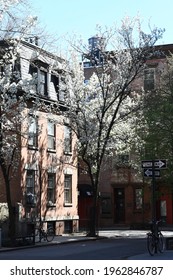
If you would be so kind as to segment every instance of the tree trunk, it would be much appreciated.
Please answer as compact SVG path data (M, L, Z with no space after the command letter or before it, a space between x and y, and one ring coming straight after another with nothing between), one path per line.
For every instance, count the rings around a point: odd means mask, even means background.
M6 175L5 168L1 167L4 178L6 189L6 196L8 208L9 214L9 221L8 236L13 244L15 240L15 232L16 234L15 225L16 227L15 218L15 210L13 204L12 206L11 193L11 188L10 181L7 174Z
M98 221L98 204L97 191L94 191L93 198L93 204L90 210L90 214L89 227L89 231L88 236L94 237L98 235L97 231Z
M15 215L15 209L11 204L9 208L9 204L8 203L9 215L9 230L8 235L10 239L12 244L16 243L15 242L16 232L16 224L15 220L16 222Z

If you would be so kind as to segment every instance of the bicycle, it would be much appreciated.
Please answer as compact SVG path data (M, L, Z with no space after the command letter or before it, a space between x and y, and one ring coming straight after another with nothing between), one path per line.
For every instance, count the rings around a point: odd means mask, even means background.
M46 230L43 228L43 225L40 226L35 228L35 236L39 236L40 241L40 243L42 239L43 239L48 242L54 241L53 240L55 236L54 229L52 228L51 227Z
M151 227L151 232L147 233L147 248L150 255L152 256L159 251L161 253L163 253L164 249L164 237L159 228L159 223L160 225L161 221L155 221L157 222L152 222Z

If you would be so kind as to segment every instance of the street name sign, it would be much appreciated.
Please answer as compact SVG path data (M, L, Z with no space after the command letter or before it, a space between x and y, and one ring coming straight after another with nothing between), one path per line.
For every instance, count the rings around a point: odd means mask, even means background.
M159 169L163 169L167 168L167 163L166 159L157 159L155 160L143 160L142 163L142 168L150 168L154 167L155 168L155 167ZM154 166L153 165L154 162Z
M160 169L153 169L155 170L145 168L143 169L144 173L144 177L152 177L153 176L153 172L154 172L154 176L156 177L160 177Z

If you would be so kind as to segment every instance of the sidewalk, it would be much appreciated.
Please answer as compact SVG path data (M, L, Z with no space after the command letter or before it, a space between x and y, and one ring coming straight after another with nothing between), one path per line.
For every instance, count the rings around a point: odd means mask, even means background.
M0 253L3 252L15 250L21 250L27 248L37 247L46 246L51 246L59 244L65 244L71 242L78 242L90 240L96 239L98 237L87 237L86 235L82 234L78 234L74 235L69 235L55 236L54 240L50 242L44 241L46 240L41 240L41 242L38 240L35 241L35 244L27 245L23 246L9 247L0 247Z
M35 244L27 245L23 246L9 247L0 247L0 253L2 252L14 250L20 250L33 247L50 246L70 243L71 242L78 242L87 241L96 240L100 238L105 238L100 236L98 237L88 237L87 238L86 233L77 233L75 234L65 234L61 236L55 236L54 240L52 242L48 242L42 239L40 243L38 239L36 239Z
M38 241L33 245L16 247L10 248L12 247L0 247L0 253L3 252L11 250L18 250L39 246L37 247L44 246L52 246L56 244L57 245L66 244L70 242L78 242L96 240L102 238L145 238L148 231L149 230L101 230L98 237L87 237L85 232L72 234L65 234L61 236L56 236L52 242L48 242L46 241L38 242ZM137 255L127 258L129 260L173 260L173 250L165 250L164 253L160 253L153 255L155 256L150 256L148 252L144 254ZM173 231L171 230L165 230L167 231L162 231L162 232L165 237L166 238L173 237Z

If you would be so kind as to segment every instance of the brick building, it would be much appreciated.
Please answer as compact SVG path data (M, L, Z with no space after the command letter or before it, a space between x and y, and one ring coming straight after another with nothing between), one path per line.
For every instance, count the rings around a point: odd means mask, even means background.
M17 69L20 79L21 84L28 80L34 80L30 84L28 89L31 93L30 97L27 101L27 105L23 110L23 120L20 127L21 131L21 136L19 140L19 144L18 163L15 172L11 178L11 191L12 203L15 211L16 227L17 232L28 231L36 223L42 221L45 227L53 226L56 234L76 231L78 227L77 192L77 167L75 146L76 140L68 124L69 120L64 120L61 113L65 108L63 104L64 86L64 78L65 72L62 67L63 61L60 57L55 56L29 41L18 42L18 55L14 64L18 66ZM2 228L5 228L6 221L8 221L8 210L6 196L6 190L3 176L0 169L0 206L1 212L0 216ZM7 46L5 42L1 42L1 50ZM19 91L25 94L26 88ZM49 109L55 107L54 113ZM38 102L39 106L33 106Z
M152 218L152 179L144 177L141 168L141 174L140 176L130 164L130 159L134 156L132 152L127 155L121 155L118 164L112 158L107 166L106 170L102 170L101 175L99 189L100 198L99 201L99 208L98 227L105 228L105 227L126 226L136 227L146 226ZM166 66L165 61L166 55L173 51L173 44L167 45L156 46L156 51L159 51L159 55L148 60L143 75L136 79L133 85L133 90L139 92L143 89L152 91L156 88L160 77L159 75L160 71ZM156 206L156 218L158 219L162 218L168 224L173 224L173 196L169 186L165 186L159 178L156 183L159 188L159 192L161 195L157 197ZM79 196L79 214L82 227L87 227L89 219L90 208L92 204L92 190L90 181L87 175L82 172L79 175L79 190L81 190L81 194ZM88 60L84 60L84 67L85 79L88 81L94 71L94 65ZM97 41L100 38L94 37L89 39L89 44L94 46L96 52ZM97 63L101 58L98 56ZM141 164L139 161L138 163L139 167ZM83 207L85 204L85 210Z

